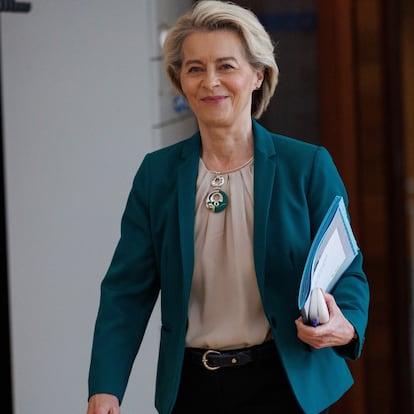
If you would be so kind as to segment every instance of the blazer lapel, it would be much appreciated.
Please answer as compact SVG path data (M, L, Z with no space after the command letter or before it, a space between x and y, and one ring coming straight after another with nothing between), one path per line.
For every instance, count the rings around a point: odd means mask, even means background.
M181 160L181 164L178 169L178 211L180 235L180 242L183 270L184 291L185 299L189 298L191 282L194 264L194 250L195 200L196 184L200 151L200 136L197 132L191 139L187 141L183 148Z
M274 159L276 152L273 141L268 131L262 127L255 121L253 121L254 140L255 144L254 163L254 256L255 266L259 289L263 293L264 283L264 273L266 245L266 230L273 188L276 177L276 164Z

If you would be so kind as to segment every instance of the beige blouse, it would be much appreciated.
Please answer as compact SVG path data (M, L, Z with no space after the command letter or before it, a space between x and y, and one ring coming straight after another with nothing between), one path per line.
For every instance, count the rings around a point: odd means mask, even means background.
M211 182L218 173L209 171L200 158L197 183L195 225L195 264L189 306L189 322L186 340L187 346L204 348L223 349L242 348L262 343L269 335L269 325L264 313L256 279L253 256L253 160L238 169L219 174L224 177L224 183L221 188L228 196L229 204L223 211L216 213L206 208L206 197L212 189Z

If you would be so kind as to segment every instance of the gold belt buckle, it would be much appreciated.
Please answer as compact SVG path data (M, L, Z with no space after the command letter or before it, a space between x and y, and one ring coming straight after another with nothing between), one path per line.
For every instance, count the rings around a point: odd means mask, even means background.
M202 362L205 368L213 371L218 369L221 367L212 367L208 365L208 360L207 358L209 354L220 354L220 352L218 351L212 350L208 350L203 354L202 358Z

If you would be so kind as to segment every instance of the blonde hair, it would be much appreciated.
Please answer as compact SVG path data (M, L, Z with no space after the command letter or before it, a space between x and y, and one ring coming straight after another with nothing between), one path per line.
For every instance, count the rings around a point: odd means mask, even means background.
M208 0L203 0L195 3L192 9L180 17L167 34L163 47L165 71L172 84L180 94L183 94L180 81L180 75L182 64L182 45L187 36L195 32L204 31L227 30L233 30L239 35L245 47L245 53L248 61L253 68L263 71L264 77L261 87L252 94L252 114L253 118L259 118L266 109L275 90L278 80L278 68L274 56L274 47L270 37L253 12L231 2Z

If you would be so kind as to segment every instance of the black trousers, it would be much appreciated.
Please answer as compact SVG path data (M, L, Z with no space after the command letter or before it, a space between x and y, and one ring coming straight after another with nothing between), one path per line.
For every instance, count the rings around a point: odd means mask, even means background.
M186 353L178 396L173 414L285 414L304 414L297 402L289 383L275 347L271 355L264 360L254 361L242 366L227 367L212 371L206 369L201 362L198 363Z

